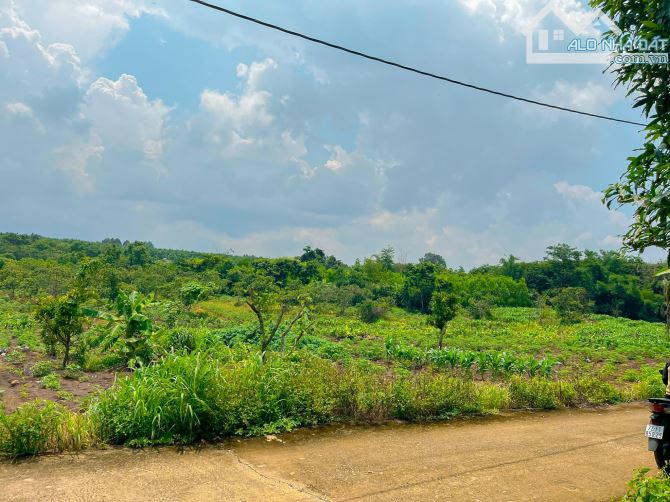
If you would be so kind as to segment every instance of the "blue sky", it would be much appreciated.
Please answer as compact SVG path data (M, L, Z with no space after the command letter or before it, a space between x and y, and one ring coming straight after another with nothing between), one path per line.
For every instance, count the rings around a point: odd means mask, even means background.
M540 258L548 245L563 241L582 248L617 249L629 217L603 209L598 192L623 172L627 158L643 139L637 128L540 109L412 75L269 31L181 0L154 1L130 0L0 0L0 192L1 230L98 240L107 237L153 241L157 246L278 256L298 254L303 245L318 246L349 262L392 244L402 259L415 260L429 250L443 255L451 266L473 267L511 253L526 259ZM226 6L296 30L459 79L562 105L639 121L622 91L611 88L612 77L595 65L527 65L523 27L544 4L535 0L306 1L280 2L251 0L225 2ZM569 14L579 16L586 9L576 0L561 0Z

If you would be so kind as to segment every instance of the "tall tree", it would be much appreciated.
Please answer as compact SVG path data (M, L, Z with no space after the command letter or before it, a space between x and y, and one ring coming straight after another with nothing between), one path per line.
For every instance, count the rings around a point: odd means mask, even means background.
M650 247L657 247L666 251L670 249L670 64L638 64L628 63L611 66L616 85L627 87L628 95L634 98L634 107L641 109L648 122L644 144L638 154L630 157L628 167L619 182L613 184L604 191L604 199L608 207L621 205L634 207L633 221L623 239L625 247L641 252ZM600 8L613 19L623 33L620 37L611 32L607 35L624 43L640 40L661 44L656 52L668 52L668 46L662 47L670 37L670 3L664 0L591 0L592 6ZM666 283L666 320L670 329L670 294ZM627 52L639 52L635 48ZM667 261L670 268L670 253Z

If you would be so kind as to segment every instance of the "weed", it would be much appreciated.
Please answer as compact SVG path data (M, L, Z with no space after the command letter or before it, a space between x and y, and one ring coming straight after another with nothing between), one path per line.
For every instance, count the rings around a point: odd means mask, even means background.
M52 390L60 390L61 386L60 379L58 375L52 373L48 374L41 379L40 382L41 387Z
M55 369L53 364L49 361L44 360L38 362L33 365L30 371L33 376L38 378L43 377L54 372Z

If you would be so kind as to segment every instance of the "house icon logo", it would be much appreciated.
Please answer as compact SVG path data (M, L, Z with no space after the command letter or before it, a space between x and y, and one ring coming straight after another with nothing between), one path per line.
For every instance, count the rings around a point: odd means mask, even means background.
M578 14L568 13L556 0L549 2L526 26L524 32L526 39L526 58L528 64L606 64L610 62L613 51L603 47L602 39L605 32L609 31L619 37L622 33L616 24L600 9L591 12Z

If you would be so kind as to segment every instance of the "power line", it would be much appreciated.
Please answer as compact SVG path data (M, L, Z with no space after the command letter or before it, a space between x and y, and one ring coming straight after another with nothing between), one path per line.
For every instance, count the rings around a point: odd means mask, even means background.
M388 60L329 42L319 39L266 22L202 0L189 0L189 1L274 30L318 44L342 51L356 56L425 76L482 92L543 107L615 122L645 127L647 124L592 113L518 96L450 78Z

